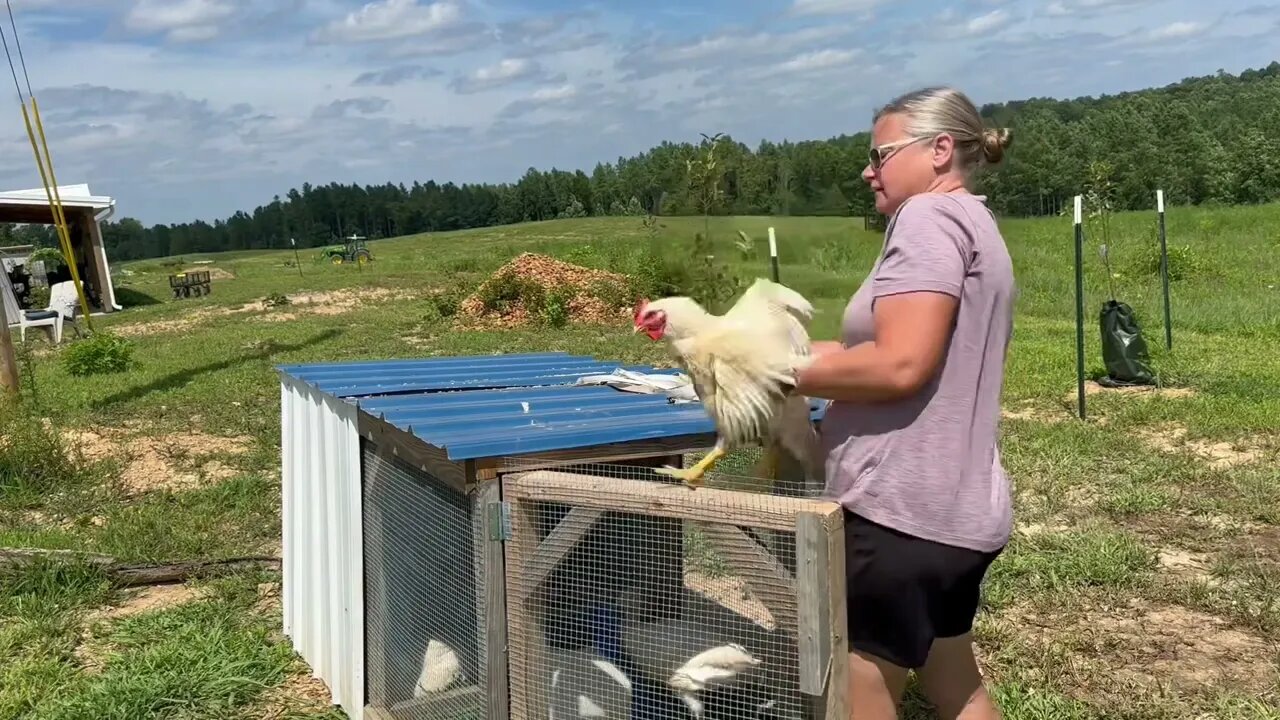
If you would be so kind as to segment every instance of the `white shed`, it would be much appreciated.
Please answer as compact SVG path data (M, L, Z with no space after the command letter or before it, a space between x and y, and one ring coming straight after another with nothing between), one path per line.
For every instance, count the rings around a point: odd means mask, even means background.
M110 274L109 264L102 238L100 223L114 213L116 203L113 197L92 194L87 184L59 185L58 191L70 234L79 273L91 302L93 311L107 313L122 309L116 300ZM54 224L52 208L45 189L41 188L0 192L0 222L26 224Z

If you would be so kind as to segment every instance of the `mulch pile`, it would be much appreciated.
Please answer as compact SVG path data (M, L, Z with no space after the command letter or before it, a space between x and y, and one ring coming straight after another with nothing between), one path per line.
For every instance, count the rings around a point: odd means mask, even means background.
M459 326L474 328L509 328L538 322L537 309L530 310L525 299L526 291L510 289L536 286L545 297L559 292L568 297L568 321L573 323L610 324L630 319L632 309L628 290L631 281L626 275L579 266L536 253L523 253L498 270L473 294L462 301L457 309ZM494 296L504 296L503 300L493 303ZM519 295L512 299L506 299L505 295ZM485 298L492 300L487 308Z

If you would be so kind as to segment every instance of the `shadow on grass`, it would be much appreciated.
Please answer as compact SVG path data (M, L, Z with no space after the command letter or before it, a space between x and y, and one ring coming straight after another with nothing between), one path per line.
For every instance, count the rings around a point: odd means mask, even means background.
M155 392L170 390L187 384L196 378L210 373L241 365L248 362L267 359L279 353L299 350L316 345L340 335L344 330L337 328L331 328L303 341L291 344L277 344L269 342L265 347L238 355L216 362L182 370L157 379L151 382L107 397L92 403L93 410L102 410L114 405L133 401Z
M161 304L162 301L154 296L129 287L117 287L114 294L117 302L123 307L137 307L155 305Z

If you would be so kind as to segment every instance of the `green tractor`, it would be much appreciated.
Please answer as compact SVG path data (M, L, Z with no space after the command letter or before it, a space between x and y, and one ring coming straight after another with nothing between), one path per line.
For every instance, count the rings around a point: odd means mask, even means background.
M374 259L364 242L366 237L353 234L343 239L347 241L342 245L329 246L322 249L320 255L322 260L326 259L336 265L354 262L362 266Z

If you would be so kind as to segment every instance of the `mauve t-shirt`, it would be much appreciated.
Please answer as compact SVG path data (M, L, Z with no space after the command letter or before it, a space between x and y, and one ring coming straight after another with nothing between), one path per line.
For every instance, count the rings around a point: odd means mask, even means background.
M958 312L940 371L913 396L890 402L832 402L821 424L829 494L854 514L913 536L984 552L998 549L1008 542L1012 524L1010 485L1000 459L997 438L1005 358L1011 333L1015 286L1009 253L983 196L960 192L920 194L905 202L890 221L880 258L846 307L841 339L846 347L874 340L873 299L913 291L939 291L959 298Z

